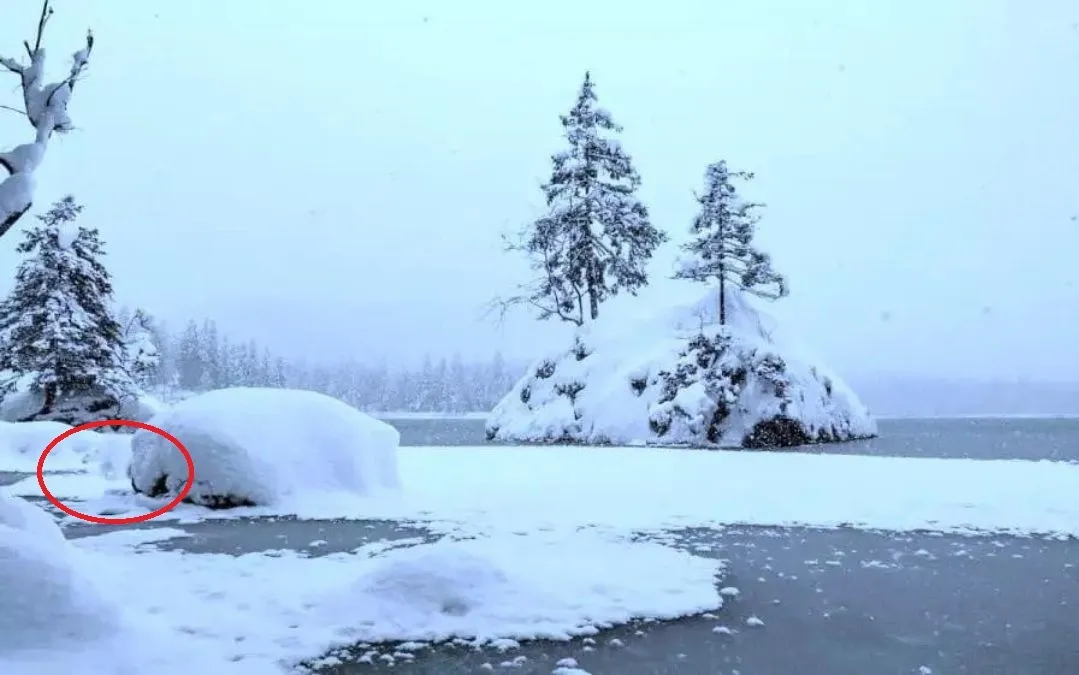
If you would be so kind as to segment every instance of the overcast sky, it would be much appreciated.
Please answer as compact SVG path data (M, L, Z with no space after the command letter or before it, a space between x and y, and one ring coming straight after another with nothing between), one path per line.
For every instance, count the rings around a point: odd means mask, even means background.
M525 263L500 251L499 235L537 215L551 154L561 148L559 116L571 105L585 69L592 70L601 102L625 128L624 141L644 180L641 195L657 224L681 239L692 217L705 165L720 158L758 175L750 195L768 203L759 238L791 281L792 295L771 310L835 368L852 375L903 371L961 376L1079 379L1079 7L1073 0L688 1L634 3L593 0L402 2L205 0L56 0L57 14L47 36L52 68L59 73L89 25L98 36L89 76L76 90L70 112L79 129L54 143L39 174L39 207L71 191L86 206L84 220L102 229L120 297L174 323L209 315L236 337L252 337L288 355L413 361L426 352L484 357L500 346L509 356L530 357L558 334L521 317L500 328L479 318L482 303L524 278ZM18 54L36 19L38 0L4 2L0 52ZM0 146L25 141L29 127L15 115L0 110ZM0 239L0 269L14 269L16 236ZM656 277L667 277L674 251L670 246L652 265ZM18 103L14 76L0 97Z

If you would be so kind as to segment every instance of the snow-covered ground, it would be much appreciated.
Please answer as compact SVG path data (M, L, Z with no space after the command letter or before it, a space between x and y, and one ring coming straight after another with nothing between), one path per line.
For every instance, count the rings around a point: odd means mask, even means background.
M1079 465L1049 462L924 459L770 452L698 451L632 447L401 447L396 454L400 492L293 490L266 506L217 511L184 503L155 523L262 515L419 521L444 538L431 544L407 540L366 545L352 552L311 558L289 551L231 556L159 551L141 544L185 534L173 529L112 531L67 543L40 511L4 495L42 496L33 476L0 492L0 543L0 576L20 579L0 616L0 631L34 628L38 641L0 642L0 673L7 675L124 675L148 672L169 675L201 670L223 675L269 675L349 644L383 641L434 641L455 637L491 641L579 635L636 618L671 618L718 609L720 563L635 538L637 532L725 524L848 526L892 530L987 531L1079 537ZM85 471L46 474L49 491L82 512L116 516L149 513L166 501L133 494L126 473L130 437L81 432L52 453L46 468ZM62 425L9 425L0 427L0 470L24 470ZM61 621L102 619L82 635ZM49 593L38 603L44 569Z
M300 661L317 658L336 647L387 640L434 641L460 636L481 643L535 637L566 639L638 617L671 618L717 608L723 603L716 587L718 564L656 544L630 542L588 531L569 536L513 536L390 548L383 544L366 545L355 552L308 559L291 552L240 556L198 555L142 549L133 555L140 542L161 539L161 531L122 531L79 540L73 548L80 560L79 575L96 580L94 599L108 598L111 604L100 611L121 615L120 626L104 637L34 650L8 650L0 643L0 671L7 675L123 675L149 672L166 675L203 671L221 675L269 675L290 670Z
M780 452L703 451L608 447L551 447L412 447L397 451L402 493L371 497L306 493L272 507L213 511L186 504L160 518L189 521L257 515L293 514L307 518L377 518L431 521L453 533L465 528L484 532L596 526L626 531L731 524L833 526L841 525L886 530L992 531L1079 535L1079 465L1044 461L936 459ZM48 476L48 489L59 498L77 500L83 512L133 515L150 512L161 503L132 496L128 485L95 474ZM31 477L11 487L16 495L41 496L37 481Z

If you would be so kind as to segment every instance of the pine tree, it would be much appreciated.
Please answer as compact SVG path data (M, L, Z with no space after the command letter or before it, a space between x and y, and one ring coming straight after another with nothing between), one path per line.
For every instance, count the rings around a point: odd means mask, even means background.
M552 178L543 186L548 213L523 229L518 240L509 244L508 249L524 251L539 278L523 288L523 295L496 303L503 307L523 303L536 307L540 319L554 317L579 325L598 317L600 303L623 291L634 294L648 282L646 265L659 245L668 237L651 224L647 208L634 196L641 182L629 156L613 136L622 130L607 110L598 107L592 79L587 72L576 103L561 119L570 148L554 155Z
M30 391L42 398L42 408L28 419L52 419L74 425L92 419L116 419L122 406L138 395L138 387L126 371L123 332L111 309L113 291L110 276L100 260L105 251L97 229L75 224L82 209L70 195L55 204L26 232L16 251L29 255L18 267L15 286L9 297L0 305L0 371L7 376L0 384L0 398L15 392L18 382L29 375Z
M721 326L726 323L726 283L731 283L745 291L763 298L774 299L785 297L789 291L785 277L774 270L770 256L756 248L753 241L759 219L757 211L762 205L741 199L731 179L751 180L754 174L747 172L729 172L725 160L708 166L705 177L706 191L696 197L701 208L691 227L692 239L681 247L690 255L683 259L674 277L719 285L719 318Z
M263 348L258 370L257 386L262 387L272 387L273 377L274 372L273 359L272 355L268 348Z
M154 322L150 315L141 309L137 309L130 313L123 327L124 354L125 367L133 379L143 388L154 384L160 379L161 355L159 348L155 341Z
M173 341L167 326L161 320L156 320L151 323L151 341L156 346L159 356L159 365L155 372L153 384L158 387L167 388L177 388L176 356Z
M200 389L205 390L217 389L223 386L221 371L221 348L219 335L216 322L210 319L204 319L201 330L199 345L201 360L204 365L200 380Z
M283 358L279 357L275 361L270 386L283 388L289 386L289 370L288 365Z
M197 391L201 386L205 369L201 347L201 339L197 324L193 320L188 322L182 335L179 339L177 349L177 365L179 386L183 389L189 391Z

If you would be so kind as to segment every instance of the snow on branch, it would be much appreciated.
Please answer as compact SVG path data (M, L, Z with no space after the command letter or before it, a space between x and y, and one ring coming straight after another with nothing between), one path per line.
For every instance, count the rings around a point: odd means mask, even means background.
M26 63L15 58L0 56L0 66L20 77L23 102L23 111L35 132L33 142L22 144L9 151L0 153L0 165L9 175L0 185L0 236L5 235L32 206L34 186L33 174L43 159L46 146L53 133L66 133L74 127L66 111L74 88L87 66L94 43L93 33L88 30L85 46L74 53L68 74L63 80L49 84L44 83L45 48L42 43L45 28L54 11L49 0L44 0L33 44L28 40L23 42L27 55Z

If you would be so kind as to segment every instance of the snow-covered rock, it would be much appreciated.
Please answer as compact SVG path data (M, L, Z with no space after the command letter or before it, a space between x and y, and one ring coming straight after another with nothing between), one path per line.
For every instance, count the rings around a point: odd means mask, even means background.
M247 505L273 505L288 497L307 492L341 492L361 494L398 487L396 452L400 436L395 428L362 413L335 398L308 391L262 388L233 388L208 392L183 400L151 419L150 423L176 436L192 455L196 478L187 499L194 503L217 508ZM139 430L132 439L132 456L128 474L136 491L155 497L176 496L188 480L188 467L181 453L165 438L156 433Z
M743 294L728 287L726 302L727 325L718 325L718 290L686 296L688 300L641 318L640 307L649 305L643 298L627 310L637 312L629 322L614 313L576 332L573 347L537 361L493 410L487 421L487 439L505 442L684 445L700 447L780 447L876 436L877 429L865 406L839 378L805 357L795 345L781 341L773 321L750 304Z
M93 579L80 564L79 552L71 547L52 518L43 511L25 501L0 490L0 660L19 651L61 649L101 638L117 630L121 620L119 609L99 592Z

